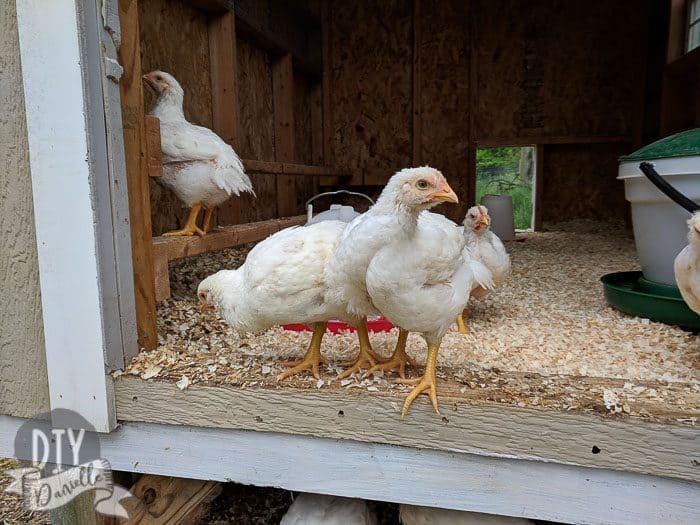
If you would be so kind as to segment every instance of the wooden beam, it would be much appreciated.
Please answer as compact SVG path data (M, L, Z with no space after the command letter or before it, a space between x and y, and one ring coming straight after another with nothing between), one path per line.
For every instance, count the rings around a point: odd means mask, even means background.
M138 12L138 1L119 2L119 14L121 30L121 45L119 51L119 60L124 70L120 82L123 125L131 231L138 338L139 347L153 350L157 345L155 288L154 283L148 164L146 160L145 141L144 107L141 78L140 44Z
M124 506L129 513L129 519L123 522L123 525L174 525L188 523L196 523L203 515L208 506L221 491L221 486L218 482L151 475L143 475L130 491L137 499L125 500Z
M224 227L211 232L203 237L194 236L190 237L167 237L163 236L153 238L153 247L156 258L165 257L169 260L173 260L227 248L260 240L282 229L292 226L304 224L306 220L306 215L299 215L293 217L274 219L252 223Z
M326 166L312 166L292 163L243 159L243 162L247 172L251 173L287 175L312 176L334 176L345 177L352 176L352 171L347 168Z
M323 141L323 162L328 165L333 164L333 152L332 148L333 132L332 103L332 54L330 29L331 17L331 2L322 2L322 19L321 23L322 35L322 97Z
M478 147L524 146L531 146L537 144L596 144L619 143L629 143L633 140L631 135L619 135L617 136L549 136L505 137L483 138L476 138L475 142Z
M213 130L227 143L236 150L239 140L239 109L237 99L237 81L238 77L236 47L235 16L231 11L218 16L209 17L208 27L211 74L212 102ZM240 222L240 200L236 197L229 199L217 209L217 223L221 225L236 224Z
M294 162L294 76L292 58L291 54L287 54L275 62L272 69L275 145L275 157L277 161L290 163ZM277 210L278 216L286 216L293 215L297 209L294 177L283 175L276 178Z
M290 54L297 68L313 77L318 78L321 73L320 32L318 19L296 2L290 2L286 0L235 0L235 13L240 33L259 46L275 55Z
M534 220L534 227L535 231L540 231L543 227L543 207L542 209L544 186L544 175L543 171L544 163L544 145L538 144L535 148L535 169L534 192L535 192L533 204Z
M421 90L421 59L420 55L421 33L420 0L414 0L413 9L413 59L412 82L412 166L418 166L422 164L422 139Z
M161 143L160 126L160 122L158 118L150 115L146 115L144 120L146 147L147 169L149 177L159 177L163 175L163 157Z
M686 46L686 39L688 20L688 0L671 0L670 7L669 28L667 49L666 62L670 63L682 56L685 52Z

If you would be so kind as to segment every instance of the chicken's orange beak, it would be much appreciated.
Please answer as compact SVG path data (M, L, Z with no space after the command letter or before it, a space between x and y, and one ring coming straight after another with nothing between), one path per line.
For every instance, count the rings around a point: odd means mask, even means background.
M459 203L458 198L454 191L450 188L449 184L445 183L445 184L441 189L436 192L431 194L429 197L430 202L444 202Z
M484 215L482 215L479 219L478 223L481 225L485 226L489 226L490 222L488 217Z

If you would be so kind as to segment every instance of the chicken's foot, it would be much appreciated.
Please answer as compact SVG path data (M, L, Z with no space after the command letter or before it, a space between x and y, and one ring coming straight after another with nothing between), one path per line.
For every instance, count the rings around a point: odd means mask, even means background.
M321 356L320 350L321 342L326 330L327 322L321 322L319 323L313 323L313 333L312 338L306 353L302 360L293 362L285 363L292 368L278 375L276 380L279 381L298 374L305 371L310 371L317 380L320 376L319 368L321 364L328 364L327 360Z
M205 232L197 226L196 221L199 213L202 207L201 203L197 203L192 206L186 223L182 229L164 233L163 236L191 236L195 234L202 236L204 236Z
M370 368L383 361L373 350L372 350L366 325L366 320L364 320L356 326L360 347L360 351L355 361L353 361L342 363L342 366L350 366L350 368L339 374L338 379L342 379L347 377L358 371L362 368Z
M415 360L408 355L405 350L408 334L409 332L399 328L399 334L395 349L390 359L382 363L378 363L368 370L365 376L381 371L387 372L397 370L401 378L405 378L405 365L417 366Z
M413 402L419 395L427 390L435 412L439 414L436 386L436 370L437 356L439 348L439 344L428 344L428 353L424 375L418 379L397 379L396 382L402 384L415 385L415 388L410 392L403 405L402 412L402 418L406 416Z
M469 334L469 328L465 325L463 315L463 313L459 313L456 318L456 322L458 329L459 333L464 334Z

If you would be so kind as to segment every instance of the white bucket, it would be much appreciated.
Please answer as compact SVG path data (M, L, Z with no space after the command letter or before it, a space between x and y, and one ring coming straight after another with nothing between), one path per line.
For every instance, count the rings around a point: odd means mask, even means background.
M651 183L639 169L639 161L620 163L618 179L625 181L625 197L631 204L632 218L636 245L644 277L649 280L676 287L673 266L675 257L687 244L687 220L690 216L688 212L674 202ZM662 158L652 162L657 172L670 184L687 197L695 201L700 200L700 156Z
M487 207L491 222L490 228L501 240L506 241L515 239L514 217L513 210L513 203L511 195L496 195L488 194L481 197L480 204Z

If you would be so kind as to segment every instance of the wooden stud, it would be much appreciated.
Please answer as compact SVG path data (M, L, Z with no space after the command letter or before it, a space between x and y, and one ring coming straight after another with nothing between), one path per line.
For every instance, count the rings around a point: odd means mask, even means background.
M230 146L235 150L237 146L240 130L238 122L238 89L237 85L238 71L238 63L236 57L236 18L233 13L229 11L220 16L214 16L209 19L209 53L211 69L212 116L213 130ZM216 215L217 223L221 225L228 224L238 224L241 220L241 201L233 196L219 207Z
M469 115L468 146L466 171L466 192L467 202L460 207L466 214L466 210L476 202L476 180L477 176L476 165L477 144L476 121L476 114L478 106L478 94L477 90L478 84L478 54L476 51L476 16L470 16L468 27L469 34L468 41L469 48L468 52L470 68L469 69ZM473 1L470 1L468 11L473 14L477 11Z
M158 118L150 115L146 115L144 120L145 130L146 149L147 159L147 169L149 177L159 177L163 175L163 157L161 143L160 126L160 122Z
M534 190L535 192L533 204L534 220L534 231L540 231L543 227L543 213L542 204L543 200L544 180L543 168L544 164L544 145L538 143L535 147L535 177Z
M275 157L277 161L290 163L294 161L294 79L292 55L286 54L275 62L272 69L274 120L275 130ZM277 206L277 216L289 216L295 214L296 208L295 182L293 176L281 175L276 178Z
M686 46L686 37L688 21L688 14L687 9L689 4L688 0L671 0L670 8L669 32L667 49L666 62L670 63L682 56L684 54Z
M322 108L323 130L323 162L328 165L333 164L332 140L333 136L332 99L332 53L330 33L331 9L331 2L323 2L322 7L322 60L323 64L322 83Z
M311 163L314 165L323 165L324 161L323 142L324 144L323 131L323 96L322 81L313 85L310 95L310 114L311 136ZM313 193L318 194L320 184L319 177L314 177L313 182Z
M151 475L145 475L129 491L139 499L125 500L124 505L128 510L130 517L123 525L174 525L182 523L193 523L202 517L207 506L221 491L221 485L215 481L198 480Z
M138 10L138 0L128 2L119 2L119 14L121 30L121 45L119 51L119 60L124 70L120 85L129 204L137 322L138 343L141 348L154 349L157 345L155 288L154 284L148 164L146 160L143 92L142 90Z
M420 26L421 22L420 13L420 0L414 0L413 15L413 52L412 97L412 166L418 166L422 164L422 143L421 139L422 127L421 102L421 64L420 49L421 39Z

